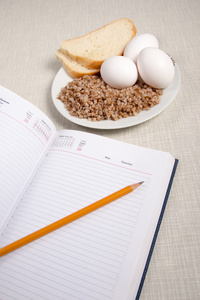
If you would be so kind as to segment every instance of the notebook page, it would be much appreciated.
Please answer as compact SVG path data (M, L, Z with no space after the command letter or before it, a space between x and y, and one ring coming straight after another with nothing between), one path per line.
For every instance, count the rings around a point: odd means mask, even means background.
M154 180L154 175L151 171L153 164L145 151L133 146L127 146L121 143L82 133L62 131L51 147L47 156L34 178L17 209L15 214L6 228L1 239L1 247L23 236L110 194L132 183L145 180L144 184L132 193L36 241L1 258L0 296L11 296L15 299L26 299L30 297L38 299L123 299L118 296L123 294L124 300L129 286L129 281L121 283L124 277L129 278L132 274L131 270L125 270L124 266L132 260L132 256L137 254L137 247L134 247L135 237L138 233L138 225L141 221L141 217L148 208L147 194L151 189L151 185ZM139 156L145 153L146 157L139 168ZM150 158L156 158L152 154ZM10 281L10 275L12 279L12 285Z
M53 124L48 119L45 115L32 105L25 100L15 94L0 86L0 154L0 164L1 168L0 173L0 193L1 197L0 204L0 228L5 221L12 207L22 191L28 179L33 171L55 131Z

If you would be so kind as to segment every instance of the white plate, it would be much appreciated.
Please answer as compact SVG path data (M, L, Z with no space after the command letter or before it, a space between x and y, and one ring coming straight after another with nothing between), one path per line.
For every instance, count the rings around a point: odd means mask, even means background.
M160 113L169 106L169 105L174 99L179 90L181 79L180 72L176 63L175 66L175 76L173 81L167 88L163 90L163 94L160 98L160 103L149 110L144 110L140 112L137 116L133 116L117 120L117 121L108 120L96 121L90 121L86 119L80 119L76 117L71 116L69 112L65 107L64 103L56 98L61 90L61 88L66 86L68 82L72 81L72 79L67 73L63 67L59 70L54 79L52 86L52 96L53 102L58 111L66 118L74 123L87 127L91 128L100 129L115 129L124 128L139 124L148 120L154 117Z

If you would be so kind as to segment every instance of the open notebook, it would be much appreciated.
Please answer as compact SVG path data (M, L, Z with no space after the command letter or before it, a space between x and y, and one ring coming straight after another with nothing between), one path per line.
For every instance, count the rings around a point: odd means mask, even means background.
M27 299L102 300L131 300L139 296L164 210L177 164L177 160L168 153L136 146L99 136L83 132L68 130L56 131L55 127L48 117L30 103L5 88L0 87L0 183L0 248L92 203L126 186L137 182L144 181L142 185L131 193L47 235L0 258L0 299Z

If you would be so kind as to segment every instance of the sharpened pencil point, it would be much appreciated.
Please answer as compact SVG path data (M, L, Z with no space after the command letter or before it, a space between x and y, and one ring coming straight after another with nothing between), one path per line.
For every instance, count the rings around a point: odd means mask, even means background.
M131 185L130 186L133 190L139 186L143 183L145 182L143 181L139 182L138 182Z

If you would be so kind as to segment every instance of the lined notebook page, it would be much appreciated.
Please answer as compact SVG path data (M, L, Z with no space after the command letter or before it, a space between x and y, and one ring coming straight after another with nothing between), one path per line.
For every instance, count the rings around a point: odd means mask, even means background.
M48 143L47 133L49 138L52 133L53 127L50 121L38 110L20 97L5 89L0 86L0 154L0 164L1 168L0 175L0 193L1 197L0 206L0 227L2 225L19 195L23 189L27 181L43 153ZM49 132L46 131L46 136L39 131L39 127L37 125L44 126L41 121L48 123Z
M8 300L10 295L14 299L113 299L126 299L126 293L129 287L129 278L133 275L127 267L128 264L133 266L138 255L137 248L141 243L135 240L139 231L144 239L144 231L138 228L146 218L146 211L149 206L147 202L147 191L151 192L151 185L154 180L154 174L150 171L152 160L146 167L143 160L140 169L138 161L139 156L137 147L126 146L115 141L111 142L98 137L71 131L67 132L63 131L58 136L40 167L31 184L28 188L1 238L1 247L67 215L132 183L145 180L144 184L132 193L105 206L96 211L21 248L1 258L0 266L1 270L0 277L0 296ZM145 232L146 223L142 225ZM148 154L144 160L149 160ZM128 282L123 282L125 277Z

